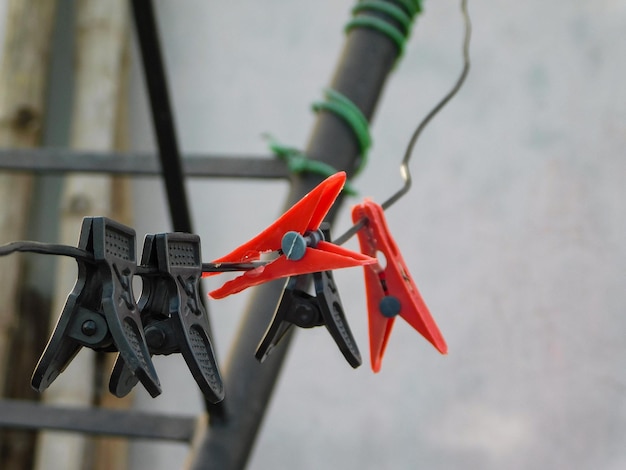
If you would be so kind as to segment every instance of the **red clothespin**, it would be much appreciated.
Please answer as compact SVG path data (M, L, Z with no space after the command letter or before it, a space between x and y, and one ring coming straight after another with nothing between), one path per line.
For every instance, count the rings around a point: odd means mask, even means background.
M279 256L268 263L246 272L208 294L216 300L241 291L249 287L261 284L279 278L375 263L375 259L360 253L354 252L325 241L319 229L327 213L344 186L346 179L346 172L339 172L327 178L292 207L271 225L259 234L227 255L212 262L214 263L247 262L259 260L263 253L279 252ZM216 273L204 273L205 278Z
M371 364L374 373L380 370L383 356L395 319L398 314L427 339L438 350L443 354L447 354L447 345L407 268L400 252L389 231L382 207L367 198L363 203L353 206L352 217L355 223L366 219L366 225L358 231L358 237L362 253L375 258L380 251L386 259L386 267L381 267L379 263L364 266L365 279L368 308Z

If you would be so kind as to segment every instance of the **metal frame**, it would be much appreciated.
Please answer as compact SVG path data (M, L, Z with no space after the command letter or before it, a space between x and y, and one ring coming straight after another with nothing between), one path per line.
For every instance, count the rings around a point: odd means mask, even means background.
M139 177L161 177L163 173L161 165L156 155L124 153L111 153L76 151L65 149L41 148L30 148L26 149L0 149L0 170L21 172L26 171L38 174L63 174L71 172L92 173L104 173L114 175L125 175ZM234 156L189 155L181 158L183 176L187 178L196 177L267 179L288 179L291 175L284 161L274 157Z
M0 401L0 426L15 429L45 429L76 432L95 435L105 435L130 438L154 439L189 442L193 439L198 425L205 424L203 417L195 417L173 416L133 411L97 408L84 408L53 406L20 400L10 400L6 399Z
M245 467L290 344L291 336L287 334L261 367L254 357L254 348L270 322L284 283L273 282L257 287L249 304L255 307L244 314L242 328L232 347L223 373L227 395L224 401L216 405L206 403L207 414L196 417L175 416L91 408L85 409L55 407L17 400L0 400L0 428L49 429L135 438L172 440L194 443L189 461L192 470L240 469ZM175 231L193 232L185 186L185 177L291 178L292 184L284 208L291 206L319 182L321 177L311 174L290 175L285 164L278 159L259 157L199 157L182 159L179 153L152 0L131 0L158 146L158 160L152 156L136 155L131 158L119 158L119 154L91 154L52 149L0 150L0 168L17 171L50 172L92 172L140 176L161 175L165 185L173 227ZM349 32L331 87L351 99L370 121L387 77L398 56L398 48L388 37L374 30L356 27ZM306 151L308 156L353 174L358 162L358 143L351 129L337 116L328 112L319 112ZM332 223L339 207L336 203L327 220Z

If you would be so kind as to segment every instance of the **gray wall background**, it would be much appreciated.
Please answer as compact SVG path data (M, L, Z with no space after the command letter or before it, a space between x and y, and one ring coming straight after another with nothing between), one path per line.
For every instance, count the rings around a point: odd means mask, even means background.
M474 27L471 51L473 67L464 89L422 135L412 162L415 188L388 212L388 221L406 260L450 347L449 356L441 356L402 320L397 320L381 373L373 375L367 363L355 372L346 364L325 330L301 331L295 341L255 448L250 468L431 469L626 468L626 302L625 197L626 93L623 85L626 51L626 1L528 0L524 2L469 1ZM178 2L157 1L181 146L186 153L268 154L261 134L268 131L286 143L303 147L314 119L309 107L329 81L341 50L352 1ZM374 145L368 167L355 183L361 194L381 202L400 186L398 166L409 137L420 119L450 87L460 72L462 24L457 1L428 1L405 54L388 83L372 126ZM219 257L264 228L279 214L286 183L193 180L188 183L197 231L202 236L204 259ZM154 400L139 390L137 407L193 414L201 409L199 395L181 357L157 359L165 394ZM364 357L369 356L362 272L356 268L335 274L346 311ZM143 180L136 185L136 226L138 234L169 229L162 188L157 181ZM219 357L224 361L248 297L245 293L210 304ZM135 443L132 468L169 469L180 467L189 449L179 445ZM154 149L141 75L135 65L132 93L134 149ZM349 203L339 218L336 234L350 225ZM208 290L224 280L212 278Z

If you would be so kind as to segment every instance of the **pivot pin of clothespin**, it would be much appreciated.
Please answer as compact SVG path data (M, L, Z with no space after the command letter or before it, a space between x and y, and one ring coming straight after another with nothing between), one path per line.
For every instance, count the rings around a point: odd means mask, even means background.
M353 207L352 218L355 223L365 220L365 224L357 233L362 253L374 257L381 253L386 261L386 266L381 266L380 263L364 266L368 310L371 365L374 372L378 372L381 368L382 360L395 319L399 315L421 334L442 354L447 354L447 345L420 293L388 228L382 207L367 198L364 202Z

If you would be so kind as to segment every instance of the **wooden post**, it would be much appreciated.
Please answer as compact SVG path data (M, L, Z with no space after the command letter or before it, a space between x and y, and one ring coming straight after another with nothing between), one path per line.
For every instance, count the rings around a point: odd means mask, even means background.
M0 70L0 146L8 148L29 147L36 146L40 143L49 60L49 55L56 5L55 0L9 0L6 6L5 33ZM23 367L20 361L31 352L26 349L32 344L32 331L19 329L20 310L19 305L22 265L19 257L8 257L3 259L0 269L0 297L2 301L0 309L0 395L22 398L22 390L29 390L28 381L23 387L13 381L25 378L25 374L18 374L15 369ZM23 239L26 231L33 178L29 175L18 175L11 173L0 173L0 243ZM0 468L11 470L32 467L34 433L5 431L0 437ZM10 357L12 345L14 356Z
M55 2L46 0L10 0L7 6L6 31L0 76L0 146L11 148L37 146L40 140L44 101L44 94ZM27 222L32 180L31 176L1 173L0 181L0 244L19 239L24 235ZM7 348L16 316L17 288L19 281L19 260L16 256L3 259L0 271L0 296L3 300L0 312L0 390L4 389L5 372L7 367Z
M124 45L127 38L127 6L124 0L105 1L91 0L82 0L76 3L76 71L71 142L75 149L110 151L115 145L117 106L122 80ZM76 245L83 217L91 215L112 216L112 182L109 176L83 176L75 175L66 178L61 201L60 228L59 243ZM45 401L58 404L67 403L89 406L95 402L94 384L96 375L93 352L83 349L68 368L55 382L45 394ZM93 447L85 437L76 434L54 433L43 433L40 440L36 469L41 470L51 469L80 470L86 461L86 450ZM61 260L56 278L57 286L53 307L55 312L60 312L75 281L77 265L71 260Z

